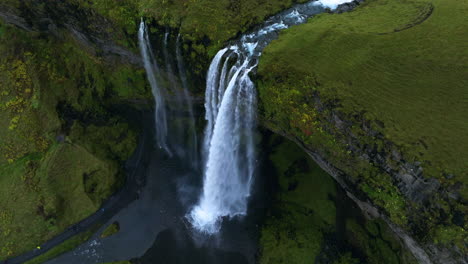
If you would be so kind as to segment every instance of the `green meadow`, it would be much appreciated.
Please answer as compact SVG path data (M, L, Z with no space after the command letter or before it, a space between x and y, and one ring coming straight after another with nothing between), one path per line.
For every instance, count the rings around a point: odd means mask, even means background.
M407 159L422 162L427 177L442 178L443 173L457 175L459 181L468 181L468 159L459 158L468 156L468 32L465 21L468 10L468 2L451 0L438 1L418 0L368 0L352 12L341 14L323 14L313 18L306 24L294 27L281 33L280 38L267 47L261 59L259 73L265 83L259 91L267 93L281 83L286 83L293 89L295 84L312 77L315 84L309 88L316 90L324 99L339 100L340 110L347 113L362 112L367 120L383 122L383 127L379 127L387 139L404 149ZM285 113L276 112L280 116Z

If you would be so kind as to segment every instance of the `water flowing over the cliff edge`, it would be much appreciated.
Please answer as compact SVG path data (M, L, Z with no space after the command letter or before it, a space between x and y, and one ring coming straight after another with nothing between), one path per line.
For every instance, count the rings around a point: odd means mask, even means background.
M175 155L188 163L195 168L198 166L198 147L192 101L190 94L180 47L181 43L180 36L177 37L176 50L176 62L174 62L169 49L169 32L165 33L162 45L165 65L164 72L159 68L154 55L148 33L147 24L142 20L140 24L139 35L139 42L147 77L151 87L155 101L155 118L156 140L157 145L162 149L170 156Z
M306 22L309 17L324 11L325 7L336 8L338 4L350 1L336 0L311 1L310 2L296 6L268 19L260 28L252 33L244 35L240 40L219 51L213 59L208 72L205 99L206 118L207 122L203 148L203 155L205 166L203 191L198 203L187 216L195 229L203 233L212 234L219 231L222 218L226 217L230 218L246 215L247 209L247 204L253 180L256 162L254 139L255 120L257 99L254 85L249 75L257 66L261 52L272 40L276 38L279 31L288 27Z
M159 68L155 59L152 49L151 43L150 43L146 25L142 19L140 24L139 33L139 43L141 52L148 81L151 87L152 91L155 101L155 114L156 136L156 142L161 149L164 149L169 155L173 155L167 144L168 131L167 124L166 114L165 99L164 90L159 86L158 82L159 72Z

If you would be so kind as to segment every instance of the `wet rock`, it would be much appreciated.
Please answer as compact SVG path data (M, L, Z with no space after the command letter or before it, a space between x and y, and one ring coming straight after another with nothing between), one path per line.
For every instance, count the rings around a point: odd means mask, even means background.
M341 13L348 12L352 10L356 7L365 0L356 0L354 1L349 3L345 3L338 6L333 12L334 13L340 14Z
M394 161L400 161L402 160L402 156L401 156L400 152L399 152L395 149L394 148L391 152L392 157Z
M338 115L334 114L333 115L333 121L335 126L340 129L344 129L346 126L344 122L340 119Z
M458 211L455 211L453 216L452 219L452 223L460 227L464 227L465 223L465 213L457 210Z

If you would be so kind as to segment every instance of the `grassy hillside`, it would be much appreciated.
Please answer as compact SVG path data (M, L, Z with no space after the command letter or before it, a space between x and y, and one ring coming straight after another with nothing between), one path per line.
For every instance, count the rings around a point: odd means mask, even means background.
M384 134L384 138L362 137L362 147L375 145L376 149L383 148L382 142L393 142L403 154L406 161L421 162L425 178L437 178L443 188L457 190L463 197L423 205L425 209L418 220L412 219L410 225L425 225L419 238L447 245L454 243L466 253L466 214L461 214L462 221L455 220L454 212L466 212L468 173L468 133L468 50L466 44L468 40L467 22L468 2L451 0L368 0L353 12L341 14L323 14L311 19L308 23L282 32L279 39L267 47L261 59L259 70L259 90L264 121L274 128L284 130L311 146L325 150L336 166L342 168L350 159L350 173L356 178L360 188L389 213L394 221L405 226L414 204L405 202L386 172L377 172L372 163L361 167L362 159L354 156L345 143L324 131L329 122L319 117L330 113L331 109L314 109L313 94L319 94L322 104L333 107L348 117L363 117L362 122L353 124L353 134L359 137L367 127ZM373 173L364 172L364 168L371 168Z
M128 98L141 98L150 92L146 88L143 71L124 64L111 66L100 58L93 56L82 50L81 46L66 34L61 39L32 32L28 33L0 23L0 102L0 260L34 248L78 221L88 216L98 209L103 201L122 184L122 161L128 158L136 144L136 132L123 119L108 110L109 102L120 102Z
M266 80L282 78L282 81L301 80L307 77L314 78L319 84L316 88L323 97L340 99L341 110L348 112L365 111L365 117L370 120L381 120L385 126L381 129L388 139L405 148L406 152L416 159L425 163L426 175L430 177L441 177L443 172L464 176L459 179L468 179L468 160L460 158L468 155L468 125L466 114L468 107L468 50L465 45L468 41L468 34L465 15L468 10L468 3L457 1L397 1L371 0L354 12L337 15L322 15L313 19L306 25L295 27L283 33L280 39L266 49L260 67L260 73Z

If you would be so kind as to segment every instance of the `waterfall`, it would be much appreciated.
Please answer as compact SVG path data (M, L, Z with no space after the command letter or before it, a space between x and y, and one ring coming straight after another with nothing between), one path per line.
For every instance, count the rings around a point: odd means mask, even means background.
M194 113L193 108L192 98L189 91L189 86L186 74L186 70L184 64L181 48L181 36L182 35L178 34L176 42L176 54L177 66L183 90L183 96L185 105L188 112L188 119L187 153L187 157L194 169L198 168L199 163L198 152L198 139L197 135L195 117Z
M192 100L189 91L189 87L182 58L180 34L177 38L176 51L177 72L180 76L176 76L174 69L174 64L169 49L169 39L170 33L167 31L164 35L162 46L162 51L164 56L165 68L164 74L159 68L153 53L151 44L149 39L147 26L142 19L140 24L139 37L140 48L148 80L152 89L153 94L155 101L155 117L156 139L158 146L162 149L170 156L175 155L185 161L193 168L197 168L199 163L198 156L198 146Z
M219 75L215 69L219 62L214 60L213 68L209 75L207 88L218 88L211 90L207 90L206 116L209 123L206 132L206 139L209 143L205 145L207 156L203 192L200 202L192 211L189 217L194 227L208 233L216 233L219 229L219 217L226 216L233 217L245 214L247 207L247 199L250 194L250 189L253 173L253 163L255 159L253 141L256 105L256 97L255 88L248 75L255 66L250 64L250 58L245 57L238 60L235 73L228 82L227 87L220 87ZM221 89L226 91L219 105L217 101L218 93ZM219 52L217 56L219 59L228 49Z
M202 233L213 234L220 230L222 219L246 215L248 202L254 177L256 159L255 152L254 140L256 109L256 92L255 87L249 76L255 70L262 51L273 39L277 38L279 31L304 22L313 15L323 12L326 7L335 8L338 3L349 2L349 0L321 0L298 5L270 18L260 27L252 33L243 35L241 39L232 43L228 47L221 50L215 55L208 70L205 99L205 118L207 122L205 131L203 147L204 177L203 190L198 202L186 216L194 228Z
M168 45L169 41L169 32L166 30L163 40L163 52L165 64L165 73L167 77L166 86L171 100L167 103L171 118L170 123L170 133L171 135L169 139L171 148L177 156L185 160L187 158L185 150L187 146L186 141L187 137L185 135L186 127L186 123L182 116L186 114L186 102L184 95L175 75L174 74L172 59L170 54Z
M151 87L155 103L155 116L156 138L156 142L158 146L171 156L172 153L168 146L168 128L166 111L165 100L165 91L159 85L157 80L160 79L160 71L154 56L148 34L147 27L142 18L140 25L139 32L139 42L140 50L143 60L147 78Z

